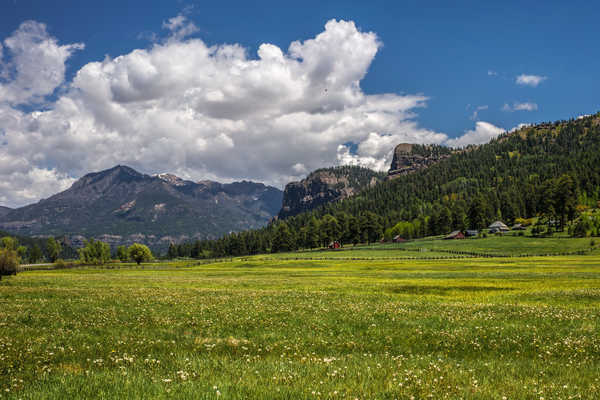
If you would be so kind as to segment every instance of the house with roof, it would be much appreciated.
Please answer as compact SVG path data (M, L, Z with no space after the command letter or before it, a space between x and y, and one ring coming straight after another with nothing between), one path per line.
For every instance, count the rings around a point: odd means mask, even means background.
M396 243L401 243L406 241L406 239L405 239L399 235L397 235L393 238L393 242Z
M454 231L449 234L444 238L445 240L458 239L465 239L465 237L463 233L461 231L457 230L458 231Z
M490 232L490 233L503 232L507 232L510 230L506 224L505 224L501 221L496 221L489 226Z

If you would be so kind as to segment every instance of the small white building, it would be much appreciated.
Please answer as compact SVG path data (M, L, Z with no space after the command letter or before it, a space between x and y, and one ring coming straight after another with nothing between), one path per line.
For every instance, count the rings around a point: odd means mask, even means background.
M496 221L489 226L489 228L491 231L500 232L506 232L510 230L506 224L505 224L501 221Z

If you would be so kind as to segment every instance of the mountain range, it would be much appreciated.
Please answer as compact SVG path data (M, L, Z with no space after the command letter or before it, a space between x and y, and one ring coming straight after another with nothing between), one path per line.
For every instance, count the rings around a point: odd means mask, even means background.
M31 236L65 236L67 243L76 246L81 245L85 238L94 237L114 245L141 242L157 247L166 247L170 242L196 238L214 238L230 232L262 227L278 213L282 202L282 191L264 184L245 181L226 184L210 181L192 182L170 174L149 175L140 173L129 167L120 165L110 169L85 175L74 183L69 189L33 204L16 209L0 208L0 228L17 234Z

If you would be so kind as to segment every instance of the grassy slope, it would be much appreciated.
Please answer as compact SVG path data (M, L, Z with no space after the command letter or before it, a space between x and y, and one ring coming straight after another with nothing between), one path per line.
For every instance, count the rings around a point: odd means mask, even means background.
M393 243L352 246L347 246L339 250L334 251L321 249L317 250L256 256L261 259L268 258L284 259L297 258L379 258L435 258L439 257L460 256L448 252L462 252L486 255L508 256L557 255L579 251L590 251L592 238L584 238L552 237L547 238L521 237L512 234L501 236L490 236L486 238L470 238L462 240L444 240L440 238L427 238L401 243ZM594 254L600 254L599 248L600 241L597 237L594 241Z
M29 398L100 397L109 398L219 398L304 398L428 398L487 398L552 399L578 395L591 399L600 397L600 383L597 372L600 367L600 257L594 256L513 259L491 259L379 261L250 259L187 268L157 265L143 270L130 268L109 270L86 269L28 272L0 282L0 392L4 397Z
M438 250L447 250L471 252L478 252L486 254L506 255L507 256L556 254L590 249L591 238L585 238L550 237L548 238L520 237L512 234L507 234L500 237L494 236L490 236L486 238L470 238L462 240L422 239L404 243L398 244L375 245L374 248L414 250L420 248L425 248L433 251ZM600 244L600 240L596 239L595 245Z

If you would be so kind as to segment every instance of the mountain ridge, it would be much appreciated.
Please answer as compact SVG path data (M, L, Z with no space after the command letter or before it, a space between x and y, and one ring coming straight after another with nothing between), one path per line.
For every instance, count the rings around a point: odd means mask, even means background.
M113 245L140 241L153 246L165 247L168 243L188 238L214 238L229 232L261 227L277 214L281 205L282 191L260 183L245 181L226 184L209 181L195 182L183 179L171 174L161 174L153 176L141 173L128 166L118 165L106 170L88 173L79 179L69 188L37 203L10 210L0 216L0 228L24 235L67 235L75 238L74 243L82 242L82 237L108 237Z

